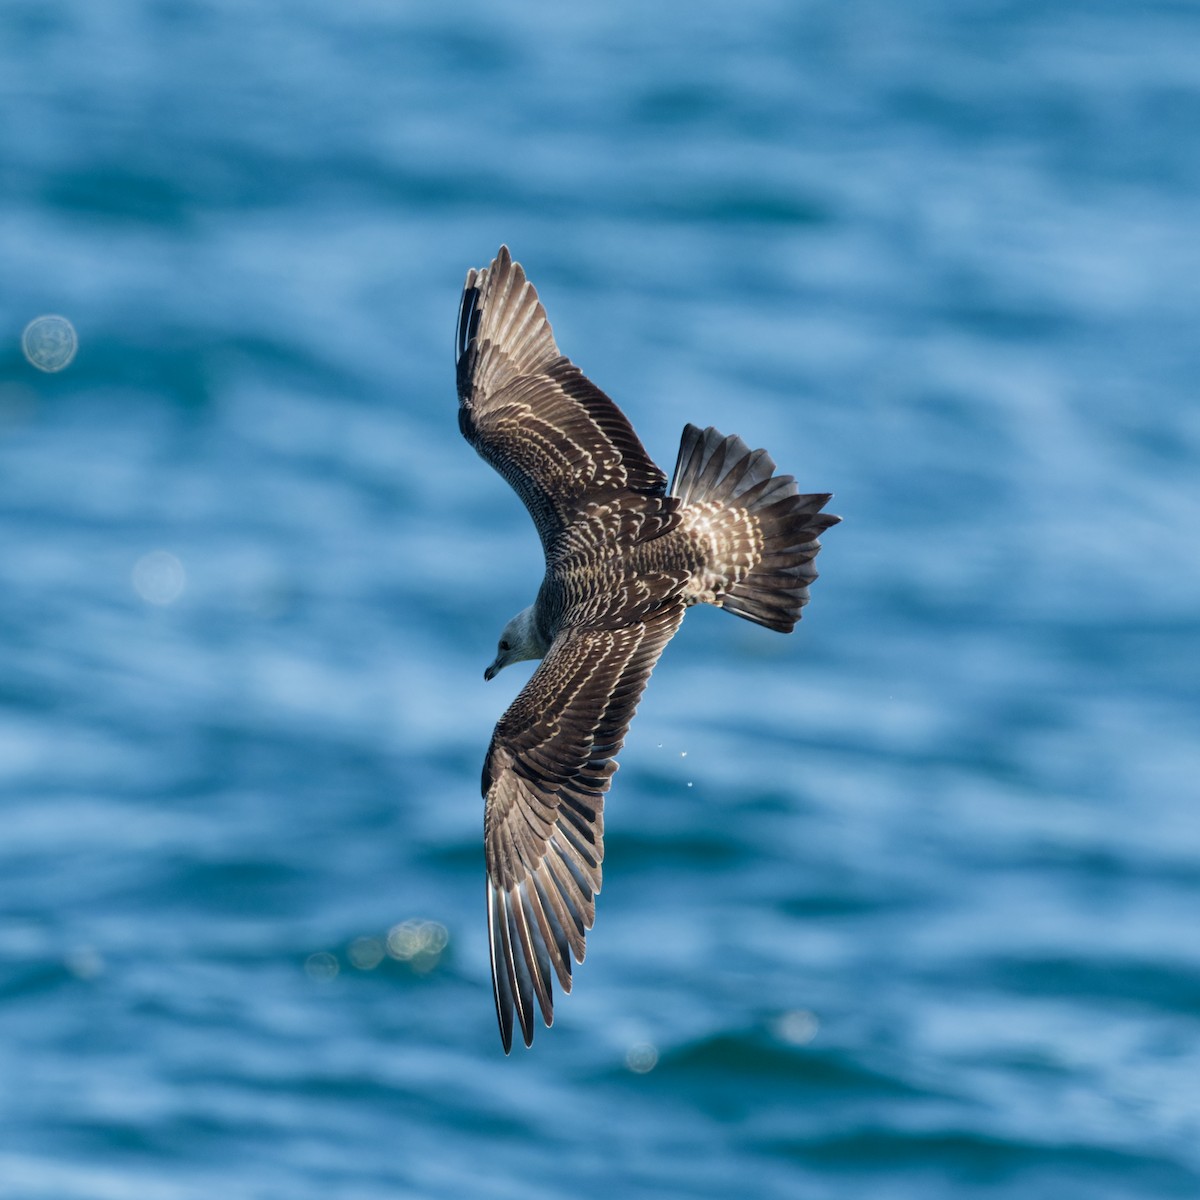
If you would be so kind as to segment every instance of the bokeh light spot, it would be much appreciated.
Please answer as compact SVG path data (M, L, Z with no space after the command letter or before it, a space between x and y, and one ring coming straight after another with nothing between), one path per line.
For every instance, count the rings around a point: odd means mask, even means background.
M85 946L73 950L67 955L65 963L67 970L73 975L82 980L94 979L103 973L105 966L103 958L94 948Z
M436 967L449 939L447 928L439 922L419 919L409 919L395 926L388 933L386 945L388 954L399 961L408 962L416 972L425 973Z
M774 1023L775 1032L780 1039L793 1045L806 1045L814 1039L819 1029L820 1021L812 1011L797 1009L783 1013Z
M63 370L74 360L78 347L78 338L72 323L64 317L50 314L37 317L26 326L22 335L22 347L27 360L35 367L45 372L53 373Z
M162 606L175 602L183 593L186 583L186 575L180 559L166 551L158 550L144 555L135 565L132 572L132 581L135 591L147 602Z
M379 938L364 936L354 940L348 948L348 957L352 965L358 970L371 970L378 966L384 956L384 947Z
M309 956L305 964L306 973L314 980L318 982L331 982L339 972L339 965L335 956L327 952L318 952Z
M626 1055L626 1064L629 1070L638 1074L645 1074L654 1069L657 1064L659 1058L657 1047L649 1042L639 1042L630 1047Z

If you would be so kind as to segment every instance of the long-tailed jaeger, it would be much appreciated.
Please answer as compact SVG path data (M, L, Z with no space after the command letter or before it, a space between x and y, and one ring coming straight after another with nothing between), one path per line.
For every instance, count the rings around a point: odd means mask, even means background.
M547 1027L553 1020L552 975L570 992L573 958L582 963L601 884L604 799L628 728L652 668L691 604L708 603L779 632L791 632L809 596L820 534L840 518L821 512L829 494L800 494L793 476L778 474L769 454L710 428L685 427L672 481L653 463L620 408L559 351L537 292L504 246L489 267L468 271L461 303L456 346L460 428L468 443L511 484L530 512L541 539L547 567L535 601L506 624L485 680L513 662L540 658L540 665L495 728L483 768L488 915L494 996L504 1051L511 1049L515 1013L526 1045L532 1044L536 999Z

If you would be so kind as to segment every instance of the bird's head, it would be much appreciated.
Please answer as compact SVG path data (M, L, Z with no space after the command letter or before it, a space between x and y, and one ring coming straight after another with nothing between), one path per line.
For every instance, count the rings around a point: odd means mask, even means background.
M491 680L501 669L515 662L543 658L547 648L538 635L533 618L533 605L519 612L508 622L499 639L497 657L484 673L485 680Z

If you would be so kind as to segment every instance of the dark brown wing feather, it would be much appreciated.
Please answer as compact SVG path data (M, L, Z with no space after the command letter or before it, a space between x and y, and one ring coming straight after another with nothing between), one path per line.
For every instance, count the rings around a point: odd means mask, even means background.
M615 761L653 666L683 617L683 606L672 603L634 624L612 629L574 628L561 633L530 680L496 727L483 771L490 946L496 1006L505 1052L511 1048L515 1014L526 1045L532 1044L536 998L547 1026L553 1020L552 971L565 992L571 989L571 960L584 961L585 933L594 921L594 897L600 890L603 852L603 799L617 765Z
M520 265L513 262L506 246L488 268L468 271L460 309L456 350L460 429L470 443L514 487L532 516L546 549L590 500L619 493L665 495L667 478L649 457L620 409L557 349L545 311Z

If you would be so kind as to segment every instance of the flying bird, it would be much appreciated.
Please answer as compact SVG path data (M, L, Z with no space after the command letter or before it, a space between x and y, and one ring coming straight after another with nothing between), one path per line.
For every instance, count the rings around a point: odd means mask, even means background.
M504 1051L511 1049L515 1019L527 1046L533 1044L535 999L547 1027L553 1022L552 976L569 993L573 959L582 963L601 882L604 801L627 730L652 670L690 605L706 602L773 630L791 632L808 598L821 533L840 519L822 512L830 494L800 494L793 476L778 474L770 455L716 429L685 426L671 483L646 452L622 410L559 351L537 292L504 246L489 266L466 273L456 343L459 426L468 443L512 485L534 519L547 564L535 601L507 622L485 680L515 661L542 660L496 727L483 766L488 921L494 997Z

